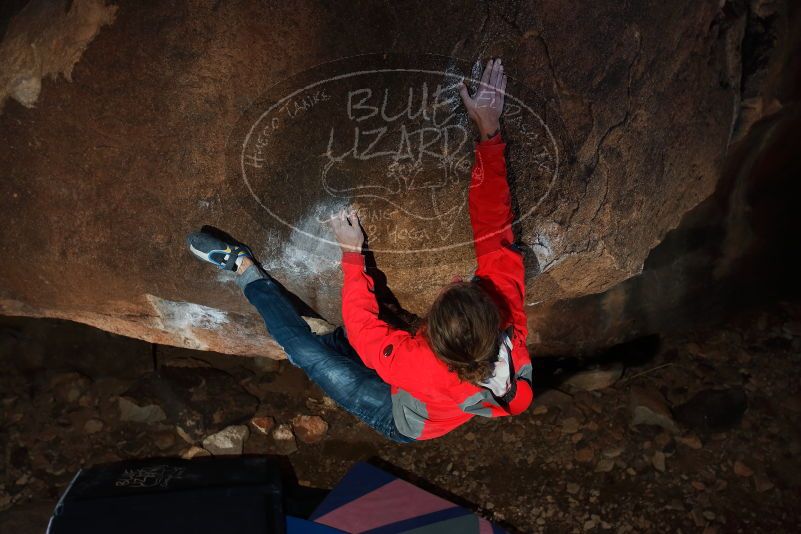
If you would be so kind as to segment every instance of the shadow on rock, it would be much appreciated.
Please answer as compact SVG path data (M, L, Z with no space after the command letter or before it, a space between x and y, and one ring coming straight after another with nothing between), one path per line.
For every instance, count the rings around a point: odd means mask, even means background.
M534 391L542 393L547 390L569 388L588 391L603 389L614 385L623 375L626 368L644 365L653 360L660 350L661 342L659 335L648 335L612 347L593 356L582 358L570 356L540 358L532 357Z
M674 413L677 420L688 428L704 433L724 432L736 426L741 420L748 406L748 400L745 392L741 387L722 389L706 389L695 394L690 400L674 409Z

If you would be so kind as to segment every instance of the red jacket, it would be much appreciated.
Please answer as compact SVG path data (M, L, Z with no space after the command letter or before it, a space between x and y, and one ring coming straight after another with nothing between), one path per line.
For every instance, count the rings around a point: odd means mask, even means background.
M373 279L365 273L364 258L361 254L350 252L343 254L342 263L344 282L342 293L344 324L351 344L367 366L375 370L391 387L394 419L401 433L419 440L440 437L477 415L491 417L514 415L523 412L532 402L531 375L532 368L526 345L527 323L524 308L524 268L521 254L513 247L512 215L504 154L505 145L498 134L492 139L477 145L469 195L469 206L478 266L476 273L479 282L497 301L509 333L507 347L511 347L511 391L502 398L496 397L490 389L462 381L437 358L423 336L392 328L378 318L378 305L373 291Z

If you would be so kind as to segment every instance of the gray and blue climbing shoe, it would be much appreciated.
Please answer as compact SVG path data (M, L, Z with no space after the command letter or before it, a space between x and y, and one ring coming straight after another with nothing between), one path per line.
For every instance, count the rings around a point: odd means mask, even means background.
M233 242L229 242L221 238L215 236L207 232L202 231L188 235L187 240L191 253L200 259L213 264L222 269L236 271L238 266L238 259L244 257L253 258L250 250L244 245Z

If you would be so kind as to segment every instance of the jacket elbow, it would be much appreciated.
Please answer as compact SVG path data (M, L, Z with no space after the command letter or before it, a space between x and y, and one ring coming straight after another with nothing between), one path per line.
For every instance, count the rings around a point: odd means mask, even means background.
M509 404L509 413L512 415L517 415L528 409L532 402L533 398L533 392L529 383L523 379L518 382L518 388L517 393L514 398Z

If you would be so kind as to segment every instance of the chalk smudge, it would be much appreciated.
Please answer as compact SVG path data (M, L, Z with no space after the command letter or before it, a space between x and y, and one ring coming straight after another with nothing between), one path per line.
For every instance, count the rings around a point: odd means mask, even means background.
M215 331L221 329L230 322L225 311L189 302L179 302L162 299L156 296L148 294L146 298L157 314L155 326L161 330L179 336L186 347L198 350L207 350L208 346L198 334L197 330Z
M284 276L301 278L312 277L321 277L338 270L340 262L340 249L332 243L336 240L326 221L334 214L348 205L347 200L341 199L333 199L319 203L295 224L287 241L282 242L278 232L270 232L267 237L266 251L261 260L264 268L269 272L281 272Z

